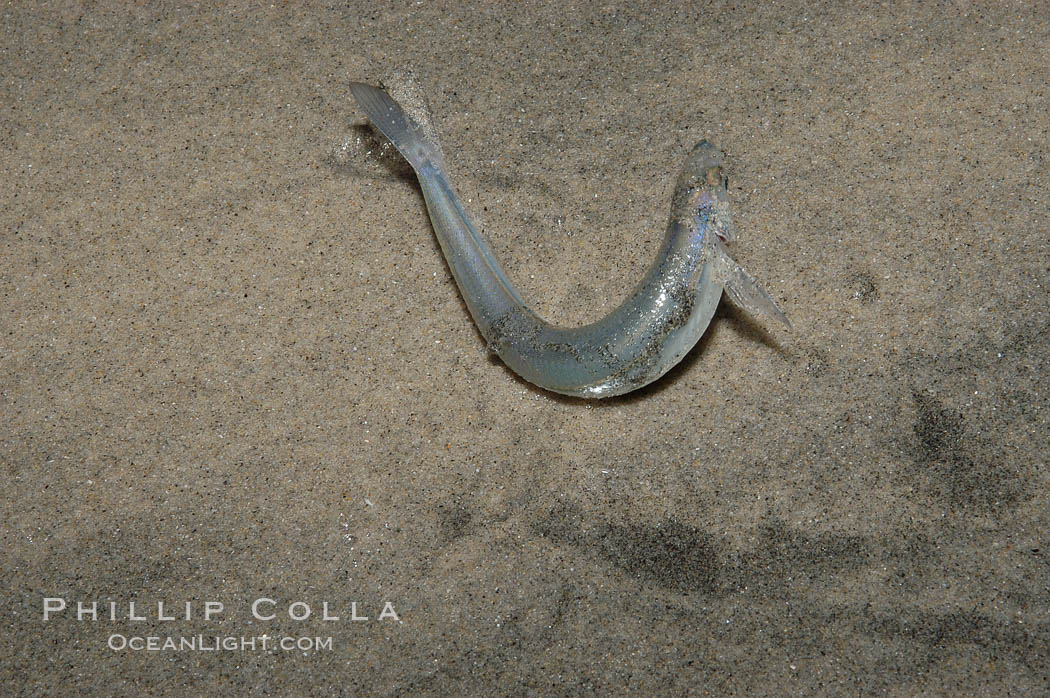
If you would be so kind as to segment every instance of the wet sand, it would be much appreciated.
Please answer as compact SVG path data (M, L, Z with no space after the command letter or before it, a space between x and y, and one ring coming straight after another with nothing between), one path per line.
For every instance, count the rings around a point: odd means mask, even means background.
M4 631L0 636L0 672L7 694L198 694L264 692L307 695L692 694L1037 694L1050 689L1050 569L1047 376L1050 369L1050 147L1047 136L1050 18L1027 5L849 8L845 2L786 7L723 5L639 10L615 6L407 4L396 9L247 6L237 9L101 6L79 9L18 3L4 8L0 59L2 394L0 518ZM426 89L454 180L510 273L539 314L562 325L589 322L616 305L645 271L662 236L675 174L690 145L706 137L726 151L739 261L761 279L795 324L794 333L753 321L724 300L701 345L660 383L624 398L590 403L536 390L488 356L440 256L417 185L405 169L361 161L368 132L346 84L383 81L406 67Z

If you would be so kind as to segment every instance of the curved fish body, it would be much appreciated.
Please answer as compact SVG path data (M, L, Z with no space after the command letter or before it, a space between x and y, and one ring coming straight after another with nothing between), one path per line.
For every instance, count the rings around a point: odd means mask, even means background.
M436 236L469 311L491 351L520 376L546 390L586 398L602 398L623 394L655 381L674 366L693 348L708 326L724 289L744 309L790 324L763 287L729 257L724 243L731 239L727 186L722 154L706 140L696 145L687 157L677 181L667 231L654 263L624 302L597 322L574 328L553 326L528 309L452 188L437 142L382 89L360 83L351 83L351 92L374 125L384 134L413 167L421 187Z

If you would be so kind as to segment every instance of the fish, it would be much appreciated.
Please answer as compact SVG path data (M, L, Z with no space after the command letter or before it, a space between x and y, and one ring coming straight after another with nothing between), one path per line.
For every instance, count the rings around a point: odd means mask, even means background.
M583 398L606 398L628 393L656 381L687 355L708 328L724 290L733 302L753 315L769 318L791 329L789 320L763 286L730 256L726 245L734 240L729 208L728 185L723 153L706 139L693 146L682 165L672 197L670 217L660 249L642 279L620 305L595 322L576 327L553 326L528 307L453 188L432 124L419 122L383 88L352 81L350 92L376 129L384 135L414 170L424 197L434 233L467 308L490 351L519 376L546 391Z

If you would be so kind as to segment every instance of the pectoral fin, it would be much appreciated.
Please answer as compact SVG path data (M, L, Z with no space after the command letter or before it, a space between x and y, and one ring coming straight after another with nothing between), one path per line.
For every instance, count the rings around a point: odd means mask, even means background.
M711 251L713 255L714 272L727 294L734 303L751 314L769 317L782 323L790 329L791 323L762 285L746 270L731 258L723 241L716 236L711 236Z

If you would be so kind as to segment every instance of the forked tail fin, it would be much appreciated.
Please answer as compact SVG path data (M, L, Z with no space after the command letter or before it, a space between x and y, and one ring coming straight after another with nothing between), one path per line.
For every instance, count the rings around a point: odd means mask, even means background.
M351 82L350 89L357 102L372 122L416 170L427 161L432 161L439 166L441 162L440 149L425 133L423 128L384 90L363 83Z

